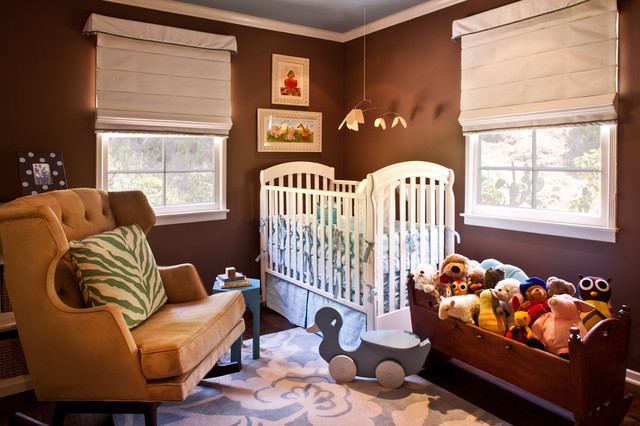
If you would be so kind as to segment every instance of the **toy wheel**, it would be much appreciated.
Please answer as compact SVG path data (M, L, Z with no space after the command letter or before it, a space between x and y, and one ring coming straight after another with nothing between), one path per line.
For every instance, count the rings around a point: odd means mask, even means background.
M405 377L405 372L402 366L396 362L391 360L387 360L380 363L376 368L375 374L378 382L381 386L392 389L398 388L404 383Z
M343 355L340 355L333 357L329 364L329 372L332 377L338 382L344 383L352 381L356 375L356 366L354 362L350 357Z

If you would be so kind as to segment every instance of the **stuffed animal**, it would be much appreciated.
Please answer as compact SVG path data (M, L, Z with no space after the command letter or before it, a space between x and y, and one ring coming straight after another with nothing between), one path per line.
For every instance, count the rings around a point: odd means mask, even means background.
M431 264L424 263L417 265L415 272L415 288L420 289L427 293L432 293L435 289L435 285L438 279L438 272L436 266Z
M479 296L480 308L478 318L478 326L486 330L502 335L504 335L506 331L506 322L505 315L497 312L497 308L499 307L499 300L494 289L486 289L481 291Z
M562 279L553 276L548 278L546 282L547 292L547 296L550 298L555 295L564 294L568 294L574 296L576 292L575 286L571 283Z
M519 311L514 314L513 322L514 320L514 325L509 328L505 335L506 337L511 339L516 340L522 343L526 343L533 336L531 328L529 326L530 320L530 316L525 311Z
M504 269L497 267L490 267L485 270L484 276L484 285L483 283L485 289L495 288L497 284L505 278L505 273Z
M582 321L580 312L588 312L595 309L592 305L566 294L562 294L551 297L548 302L551 312L542 316L531 326L534 337L542 341L547 351L567 358L569 353L568 343L570 336L570 328L577 327L582 338L586 335L587 331Z
M457 254L451 254L444 259L440 267L440 282L447 283L451 283L456 280L462 280L466 281L470 271L470 261L467 257Z
M496 294L500 302L500 309L506 314L509 327L515 325L513 319L514 309L512 304L512 300L515 296L518 300L519 305L524 301L524 298L520 292L520 281L513 278L507 278L498 282L495 287Z
M467 281L458 280L454 280L451 284L451 287L453 295L456 296L471 294L469 291L469 287Z
M585 276L579 275L580 280L578 287L578 294L580 299L595 307L595 309L587 313L582 314L583 323L588 331L599 322L604 319L613 317L613 311L610 300L611 296L611 278L605 279L601 277Z
M445 319L450 317L458 319L466 323L473 324L479 313L480 305L479 298L474 295L465 295L461 296L455 296L442 298L439 305L439 319Z
M485 280L485 270L480 265L480 263L474 260L470 260L470 269L469 273L467 277L468 289L468 293L480 294L478 293L485 288L484 284Z
M546 283L537 277L532 277L520 284L519 288L525 300L521 303L516 297L512 298L512 304L514 311L525 311L531 316L531 324L535 324L536 320L545 313L549 312Z
M433 293L437 303L439 304L442 298L448 297L452 297L453 295L451 283L447 283L437 282L434 287L434 291Z

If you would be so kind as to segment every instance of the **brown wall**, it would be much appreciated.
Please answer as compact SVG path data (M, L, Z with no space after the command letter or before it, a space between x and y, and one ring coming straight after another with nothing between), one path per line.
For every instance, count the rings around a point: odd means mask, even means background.
M379 106L395 109L409 120L409 128L383 131L372 126L373 117L358 133L349 131L344 137L344 160L346 178L358 178L368 172L399 161L414 160L432 161L451 168L455 171L456 229L461 234L461 243L455 250L473 259L496 258L503 262L520 266L529 275L544 278L555 275L576 283L578 274L612 277L614 309L624 303L629 304L638 316L640 309L640 287L636 282L636 264L640 255L640 230L638 193L640 148L640 59L637 52L640 41L640 4L631 0L619 0L620 20L620 86L618 144L618 183L617 224L620 229L615 244L508 231L474 226L466 226L459 215L464 209L465 170L464 166L465 142L458 123L460 88L460 44L451 40L451 21L512 2L503 0L468 0L460 4L375 33L367 36L367 97ZM362 98L362 38L346 43L345 101L349 106ZM633 325L629 368L640 372L640 320Z
M160 264L194 262L207 284L226 266L233 265L245 273L257 276L259 266L253 260L258 253L258 174L261 169L284 161L301 160L317 161L336 167L340 178L361 179L369 172L398 161L415 160L433 161L452 168L456 174L456 213L463 212L464 188L464 141L457 119L459 112L460 45L450 40L451 21L512 2L508 0L471 0L367 36L367 68L366 95L378 106L399 111L409 122L408 129L374 129L370 120L359 133L336 129L347 110L362 98L362 38L344 44L137 8L96 0L25 0L18 2L2 2L0 19L3 65L0 69L4 98L0 159L0 202L20 196L15 151L62 151L70 187L95 186L95 137L93 131L95 38L80 35L83 25L90 13L236 36L239 54L232 58L233 127L228 144L228 220L156 227L148 237ZM456 225L462 240L456 251L476 259L491 257L522 267L528 274L545 278L553 274L575 282L578 274L612 276L615 307L625 302L640 311L640 292L634 281L640 223L635 216L640 204L635 198L640 170L636 163L640 156L640 84L635 77L640 75L640 59L633 52L640 43L640 14L640 5L632 0L620 0L620 118L618 146L618 242L613 244L465 226L459 216ZM297 109L323 112L323 152L318 154L256 153L256 108L284 108L270 105L270 66L272 53L311 58L311 106ZM640 324L637 320L633 330L630 368L640 371Z
M253 261L259 252L258 213L259 170L285 161L300 160L316 161L338 168L342 165L342 134L336 129L343 107L343 47L340 43L171 14L95 0L28 0L19 2L3 2L1 13L4 57L1 69L4 95L3 134L0 155L0 203L21 196L15 151L62 151L69 187L95 186L96 141L93 126L95 103L94 99L95 37L81 35L84 23L91 13L209 32L237 36L238 54L232 57L232 128L228 141L228 220L156 227L148 238L160 264L194 263L208 285L212 285L215 275L232 265L251 276L259 276L259 264ZM257 108L297 109L323 112L323 153L257 153L256 146ZM310 58L310 106L305 108L271 105L271 53ZM13 64L10 70L6 65L9 61Z

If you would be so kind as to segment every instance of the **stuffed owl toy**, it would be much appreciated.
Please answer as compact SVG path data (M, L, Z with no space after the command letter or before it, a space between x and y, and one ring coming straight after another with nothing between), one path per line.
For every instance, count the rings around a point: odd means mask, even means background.
M610 302L611 296L611 278L606 279L601 277L587 276L579 275L578 295L580 299L595 307L595 309L589 312L583 312L581 315L586 329L589 330L599 322L604 319L613 317L613 310Z

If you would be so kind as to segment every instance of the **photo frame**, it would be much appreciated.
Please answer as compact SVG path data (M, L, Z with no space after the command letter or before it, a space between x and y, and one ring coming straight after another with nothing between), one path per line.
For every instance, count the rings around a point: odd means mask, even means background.
M276 54L272 54L272 104L278 104L300 106L309 106L309 59Z
M61 152L17 152L18 168L23 195L29 195L62 189L67 189L67 185L64 164Z
M257 148L258 152L278 151L283 152L322 152L322 112L297 111L270 109L258 109L258 121Z

